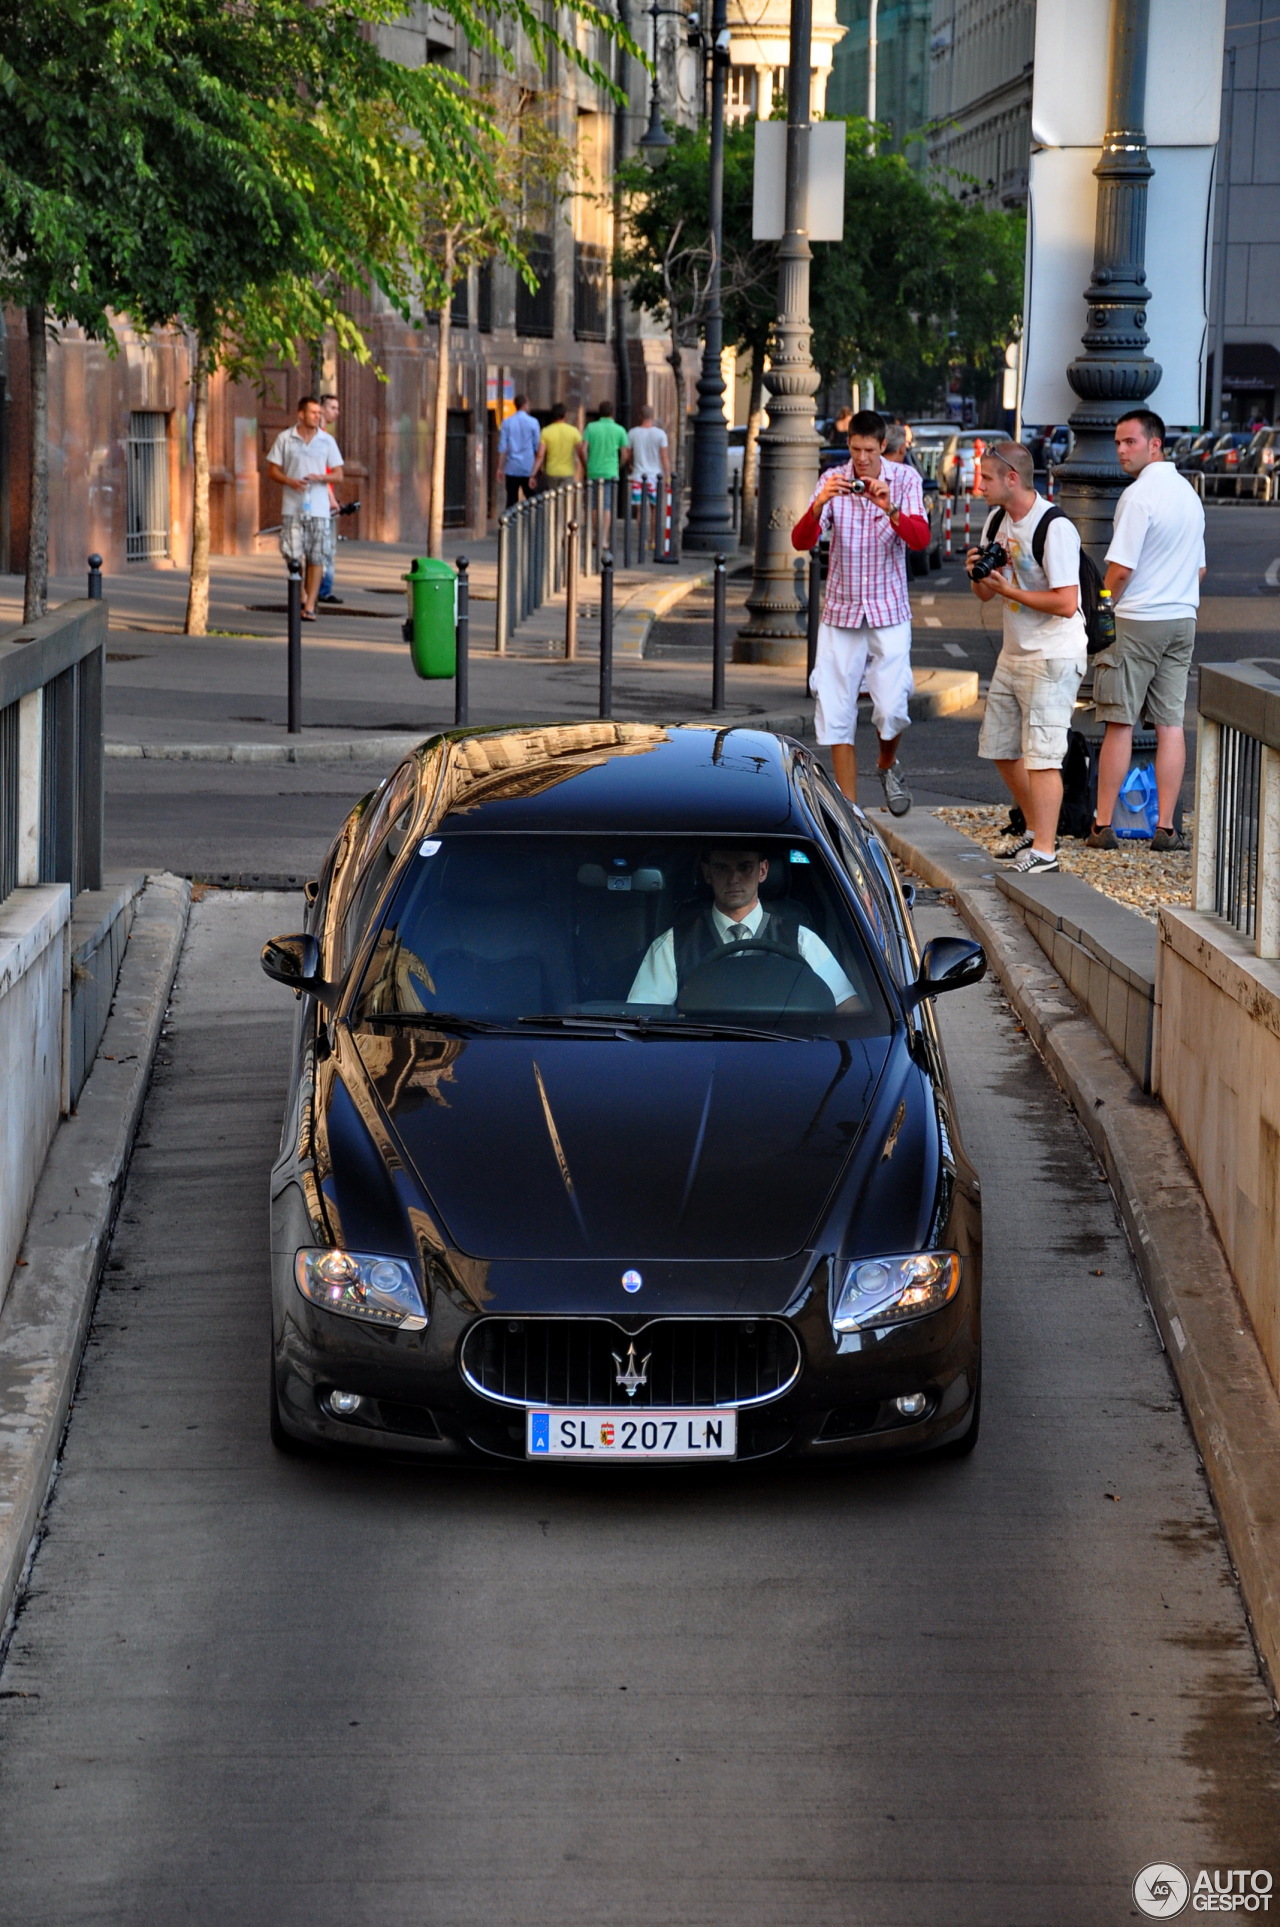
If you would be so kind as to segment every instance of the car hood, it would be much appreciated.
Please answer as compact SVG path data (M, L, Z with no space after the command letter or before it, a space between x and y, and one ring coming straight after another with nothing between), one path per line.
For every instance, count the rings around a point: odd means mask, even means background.
M437 1034L375 1030L353 1036L367 1077L388 1125L448 1239L463 1253L478 1259L775 1260L793 1256L809 1243L862 1131L893 1040L755 1042L508 1037L442 1040Z

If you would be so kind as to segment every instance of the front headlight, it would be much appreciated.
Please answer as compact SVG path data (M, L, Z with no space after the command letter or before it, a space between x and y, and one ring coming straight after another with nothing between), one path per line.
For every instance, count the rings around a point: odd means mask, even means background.
M411 1265L404 1259L332 1248L298 1250L295 1261L295 1281L304 1298L328 1311L410 1331L424 1330L429 1320Z
M942 1251L864 1260L847 1265L831 1319L836 1334L911 1320L938 1310L954 1297L960 1282L960 1259L955 1252Z

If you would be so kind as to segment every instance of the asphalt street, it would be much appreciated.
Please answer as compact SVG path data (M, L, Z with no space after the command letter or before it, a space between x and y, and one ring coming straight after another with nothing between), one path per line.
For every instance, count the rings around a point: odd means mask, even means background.
M809 1473L759 1467L704 1477L557 1477L278 1458L267 1440L266 1180L280 1124L293 1006L256 965L263 937L299 922L295 898L225 892L198 901L80 1383L49 1523L0 1681L0 1918L11 1927L194 1923L199 1927L602 1927L1105 1927L1134 1919L1133 1877L1157 1857L1186 1868L1279 1868L1280 1794L1274 1724L1193 1446L1115 1214L1080 1130L992 985L939 1002L966 1138L983 1178L986 1213L986 1404L983 1438L969 1461ZM947 910L922 910L922 935L954 928Z

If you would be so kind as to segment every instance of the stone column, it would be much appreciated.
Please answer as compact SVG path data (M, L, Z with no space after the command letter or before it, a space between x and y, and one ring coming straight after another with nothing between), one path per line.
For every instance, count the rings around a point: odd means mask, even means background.
M1069 419L1076 441L1071 459L1059 469L1061 507L1079 528L1083 543L1100 565L1110 540L1115 503L1127 481L1115 458L1114 427L1128 410L1143 406L1161 379L1161 366L1148 355L1145 244L1148 182L1153 174L1144 130L1149 0L1114 0L1108 121L1100 160L1094 171L1098 182L1093 275L1085 295L1088 322L1082 338L1084 352L1067 368L1068 381L1081 401Z

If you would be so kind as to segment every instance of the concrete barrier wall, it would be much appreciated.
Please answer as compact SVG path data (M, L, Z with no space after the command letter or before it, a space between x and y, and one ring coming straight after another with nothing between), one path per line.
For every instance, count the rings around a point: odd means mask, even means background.
M65 1006L69 975L70 890L64 883L18 889L0 904L0 1265L0 1303L6 1293L20 1247L36 1185L65 1102Z
M1252 943L1218 918L1189 911L1161 910L1157 970L1159 1091L1202 1188L1274 1384L1280 1389L1280 962L1256 957Z

